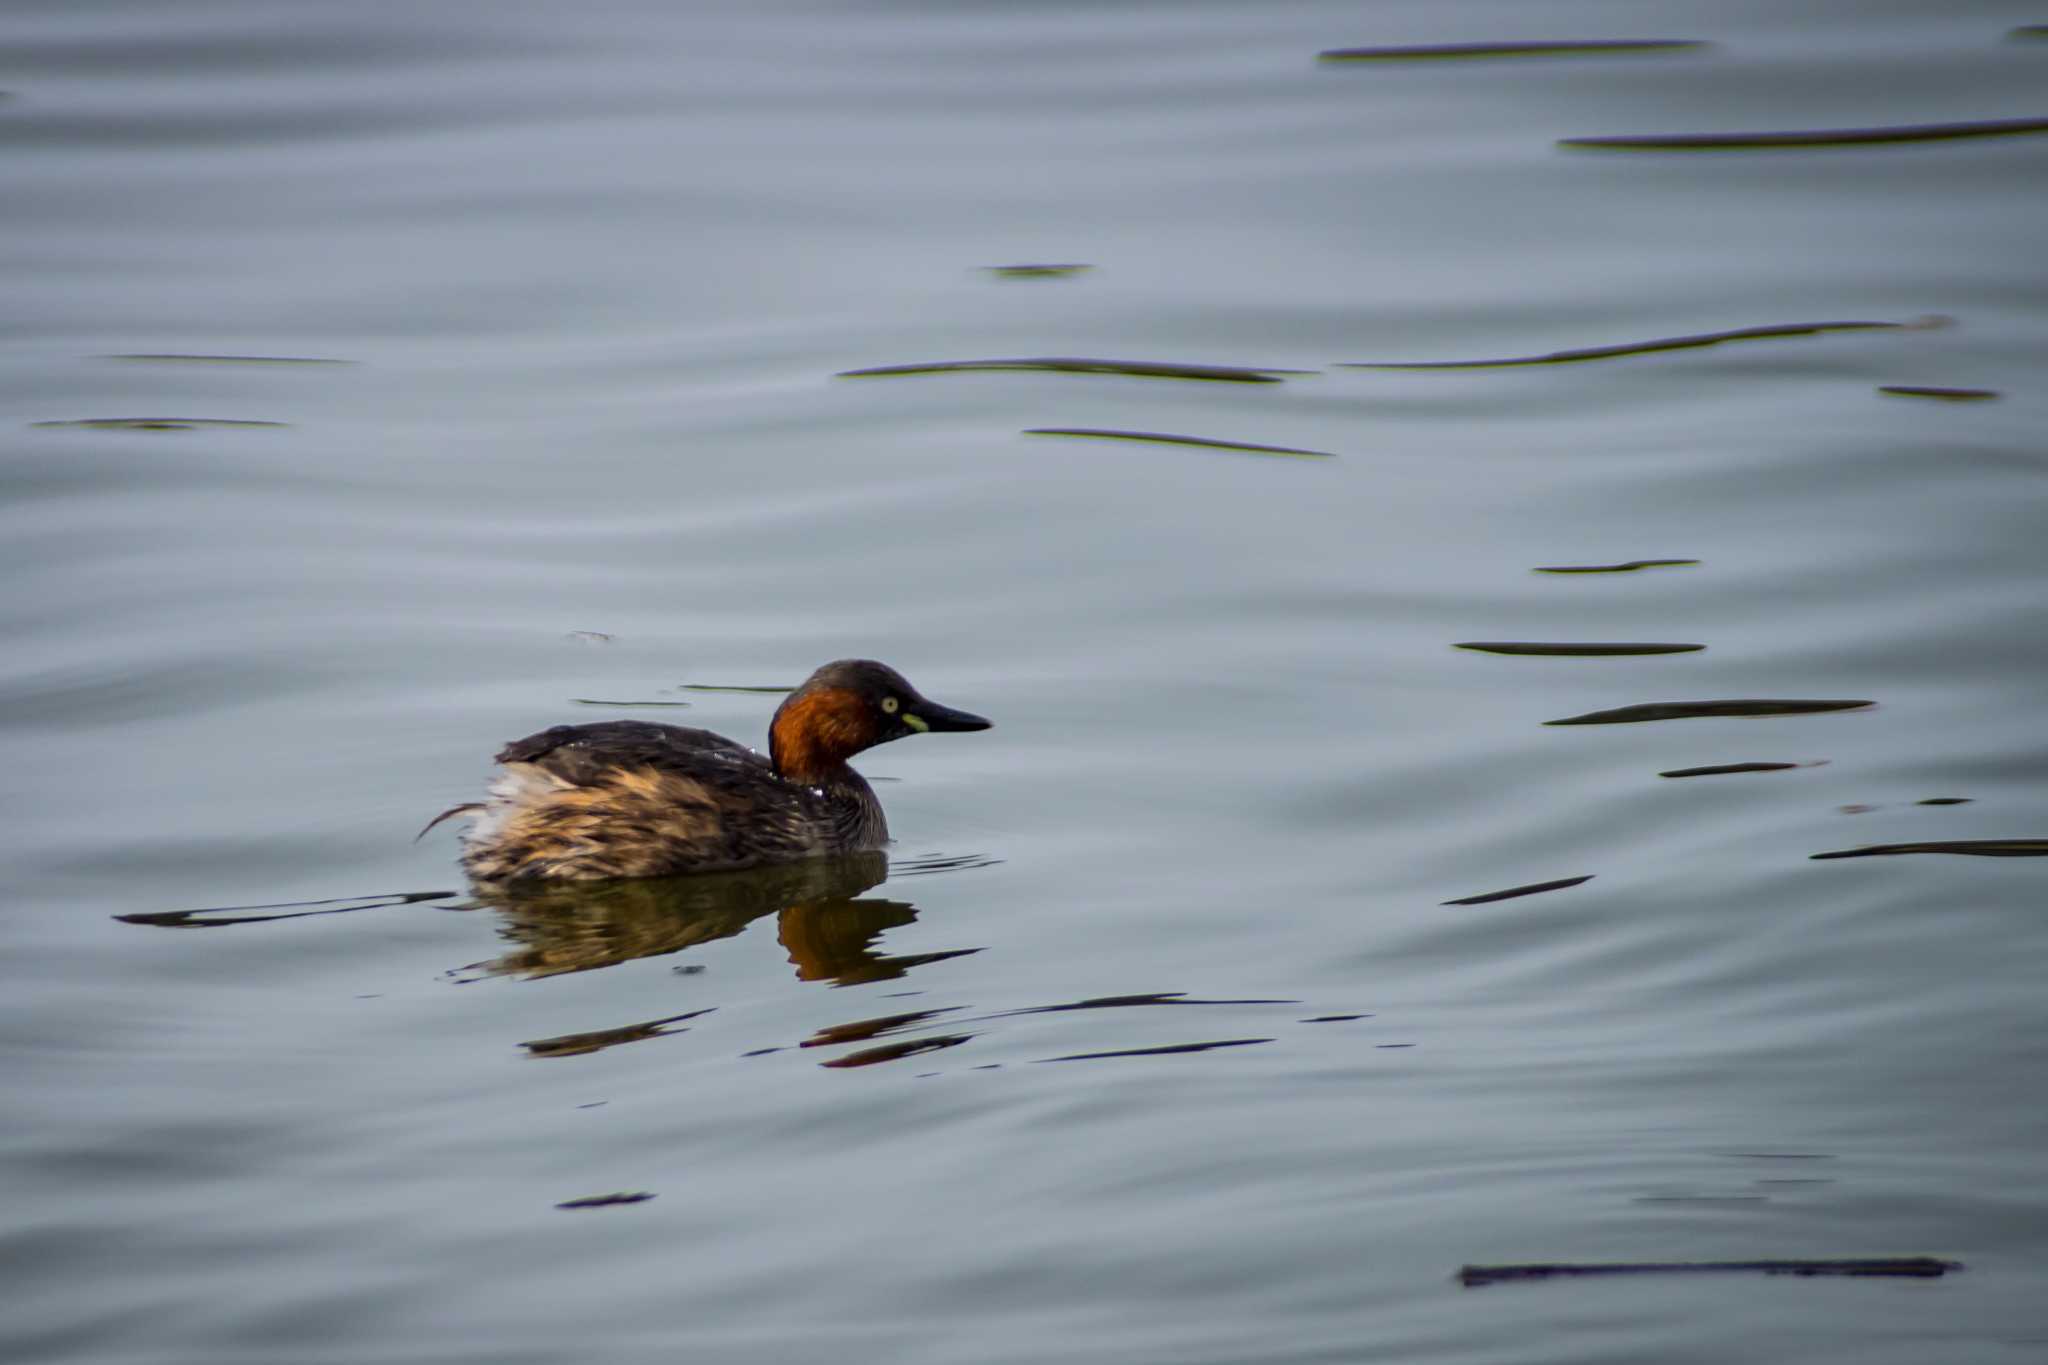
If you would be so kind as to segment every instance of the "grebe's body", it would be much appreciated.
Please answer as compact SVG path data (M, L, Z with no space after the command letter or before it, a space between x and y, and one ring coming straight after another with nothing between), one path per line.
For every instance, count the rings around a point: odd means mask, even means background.
M476 818L465 836L464 865L475 879L491 883L638 878L727 870L879 848L889 841L887 821L871 786L845 762L856 752L912 733L987 729L986 719L929 702L892 669L870 660L846 660L823 666L783 702L771 723L768 757L706 730L630 721L555 727L509 744L496 757L503 770L488 788L489 801L456 807L436 820L464 812Z

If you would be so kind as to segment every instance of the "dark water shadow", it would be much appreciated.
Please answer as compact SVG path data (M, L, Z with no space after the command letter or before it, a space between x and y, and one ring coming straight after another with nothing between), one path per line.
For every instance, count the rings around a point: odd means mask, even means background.
M1048 1005L1021 1007L976 1017L974 1021L1048 1014L1103 1010L1157 1007L1199 1007L1255 1005L1299 1005L1302 1001L1285 998L1209 998L1189 997L1186 992L1172 991L1085 998L1081 1000Z
M467 982L505 976L533 980L675 953L737 935L759 918L777 915L779 938L798 979L843 985L898 978L916 966L978 952L973 948L898 957L876 952L874 946L881 933L916 921L916 907L905 901L860 897L889 874L886 856L877 852L834 859L819 859L741 872L568 886L517 892L479 886L476 900L499 915L499 935L514 946L500 957L449 972L450 979Z
M1559 139L1557 146L1569 149L1656 151L1769 150L1880 145L2024 135L2048 132L2048 118L2022 118L1838 129L1575 137Z
M1113 429L1071 427L1027 428L1022 434L1031 435L1105 439L1141 443L1167 444L1205 449L1286 457L1323 459L1336 458L1332 452L1164 433Z
M280 429L289 427L287 423L263 420L180 417L121 417L38 421L30 424L34 428L58 429L127 430L150 431L182 431L198 429Z
M1809 767L1823 766L1827 760L1809 760L1805 761L1752 761L1700 766L1662 771L1657 775L1663 778L1682 778L1778 771Z
M564 1210L580 1210L636 1204L654 1200L658 1195L648 1191L630 1191L583 1197L557 1203L553 1207Z
M1391 370L1443 370L1520 367L1565 364L1706 347L1734 342L1806 337L1838 332L1917 328L1933 325L1930 321L1904 322L1862 320L1775 324L1530 355L1477 360L1339 363L1336 368Z
M984 271L1000 279L1013 280L1035 280L1072 278L1092 270L1093 266L1086 263L1019 263L984 267Z
M1470 1264L1461 1268L1456 1277L1466 1287L1580 1277L1700 1273L1753 1273L1807 1277L1832 1276L1895 1278L1936 1278L1964 1268L1961 1263L1929 1257L1901 1257L1835 1260L1774 1259L1716 1262L1558 1263L1483 1266Z
M1070 1054L1034 1060L1041 1062L1060 1062L1185 1054L1251 1046L1272 1042L1272 1038L1243 1038Z
M1562 726L1639 723L1689 718L1718 717L1764 717L1811 714L1863 709L1876 706L1875 701L1844 699L1727 699L1636 704L1543 722L1547 726Z
M1005 860L978 854L949 855L932 854L909 859L891 861L890 874L897 878L946 874L952 872L972 870L1001 865Z
M1318 53L1318 61L1332 63L1388 63L1525 58L1642 55L1653 55L1710 50L1714 44L1699 40L1644 40L1537 41L1364 47L1328 49Z
M528 1041L520 1044L532 1057L555 1058L590 1054L623 1044L679 1034L688 1031L667 1026L711 1013L714 1006L629 1025Z
M851 1021L842 1024L823 1026L798 1044L803 1048L839 1045L852 1042L863 1042L913 1027L958 1011L965 1006L946 1006L937 1008L906 1012Z
M1468 906L1486 904L1578 886L1592 880L1597 873L1532 884L1441 902L1442 906Z
M328 358L168 353L129 353L104 355L95 358L109 361L143 363L198 364L221 366L347 366L359 363L349 360Z
M949 1031L939 1035L923 1035L860 1051L820 1065L835 1067L865 1066L962 1044L980 1035L981 1031L960 1031L965 1026L1040 1015L1164 1007L1272 1006L1299 1005L1301 1001L1278 998L1200 998L1177 991L1094 997L1040 1006L1030 1006L964 1016L958 1012L966 1006L950 1006L865 1018L819 1029L798 1045L806 1048L859 1042L893 1033L920 1030L937 1023ZM1035 1060L1045 1061L1097 1059L1197 1052L1270 1041L1262 1038L1108 1050ZM1331 1018L1357 1019L1370 1016L1346 1015Z
M1114 375L1199 381L1267 384L1280 382L1284 376L1317 373L1305 370L1071 357L1037 357L928 362L839 371L838 377L873 377L979 371L1028 371Z
M971 1040L974 1035L968 1034L940 1035L900 1041L860 1050L818 1063L824 1069L854 1069L958 1046Z
M1987 857L2048 857L2048 838L2023 838L2019 839L1929 841L1872 845L1809 855L1812 860L1822 860L1918 854L1940 854Z
M1972 402L1996 400L2002 396L1999 391L1986 389L1909 385L1879 385L1876 391L1884 395L1950 402Z
M569 698L570 704L616 708L689 708L693 703L682 701L648 700L618 700L582 698Z
M1598 657L1661 655L1703 651L1707 646L1695 643L1601 643L1475 641L1454 643L1453 648L1500 655L1554 657Z
M678 685L679 690L716 693L762 694L785 694L795 690L795 685L740 685L691 683L685 682Z
M1538 566L1531 572L1560 575L1626 573L1655 568L1697 566L1703 561L1687 558L1669 559L1644 559L1601 565Z
M123 923L174 928L210 928L323 916L452 899L462 894L456 891L406 892L294 902L122 914L112 917ZM466 905L435 907L444 909L472 908Z

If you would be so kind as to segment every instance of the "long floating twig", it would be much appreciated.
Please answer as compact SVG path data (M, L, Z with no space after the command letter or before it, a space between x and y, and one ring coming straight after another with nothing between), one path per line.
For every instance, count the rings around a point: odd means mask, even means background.
M1593 879L1594 874L1543 882L1441 902L1445 906L1469 906L1489 903L1577 886Z
M1960 1262L1925 1256L1892 1258L1803 1260L1783 1259L1711 1262L1551 1263L1463 1266L1456 1276L1466 1287L1573 1277L1684 1273L1760 1273L1769 1275L1934 1278L1965 1268Z
M1946 854L1972 856L2005 857L2048 856L2048 839L2008 839L2004 840L1967 840L1918 842L1874 845L1809 855L1813 861L1861 857L1915 854Z
M1711 150L1804 148L1906 143L2017 135L2048 132L2048 118L2006 119L1861 128L1735 133L1600 136L1559 139L1558 145L1565 148L1623 150Z
M1527 656L1592 657L1656 655L1703 651L1707 646L1696 643L1619 642L1615 643L1472 641L1455 643L1453 648L1504 655Z
M1867 708L1877 704L1869 700L1757 699L1729 699L1639 704L1543 722L1551 726L1635 723L1699 717L1750 717L1796 715Z
M1022 434L1107 439L1189 446L1193 447L1292 457L1333 458L1332 452L1173 434L1128 430L1072 427L1026 429Z
M1368 47L1328 49L1317 54L1320 62L1343 62L1477 59L1546 56L1620 55L1709 49L1713 44L1698 40L1588 40L1584 41L1539 41Z
M1029 371L1106 374L1219 382L1278 383L1283 376L1312 374L1316 371L1195 364L1068 357L1033 357L920 363L857 369L839 372L838 377L870 377L974 371Z
M1849 320L1767 325L1596 347L1562 350L1537 355L1475 360L1408 362L1341 362L1337 368L1401 370L1491 368L1560 364L1711 346L1734 341L1775 339L1817 335L1831 332L1894 329L1919 326L1923 324L1885 321Z

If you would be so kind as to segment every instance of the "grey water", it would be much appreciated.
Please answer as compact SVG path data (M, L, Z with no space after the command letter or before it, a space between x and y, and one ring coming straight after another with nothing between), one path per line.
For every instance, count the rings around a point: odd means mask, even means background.
M816 0L774 5L19 0L1 28L0 317L0 857L0 1357L31 1362L488 1361L988 1362L2023 1361L2048 1344L2048 1002L2048 807L2047 137L2032 132L1683 151L1559 145L1581 139L1970 125L2048 117L2040 10L1998 3L996 3ZM898 842L878 860L509 899L471 893L433 813L478 794L498 744L550 725L633 715L761 741L780 688L838 656L873 656L996 726L865 754ZM1939 1280L1655 1275L1461 1288L1462 1265L1907 1256L1960 1262ZM1319 62L1333 48L1647 40L1703 46Z

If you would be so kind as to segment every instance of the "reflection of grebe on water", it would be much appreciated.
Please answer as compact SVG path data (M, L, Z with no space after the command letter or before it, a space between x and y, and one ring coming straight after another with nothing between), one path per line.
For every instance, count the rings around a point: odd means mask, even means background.
M500 915L500 934L515 946L503 956L453 973L464 980L504 975L534 978L606 967L631 960L668 954L735 935L759 918L776 913L780 940L799 979L850 984L896 978L914 966L979 951L967 949L894 957L875 952L875 940L883 931L913 923L917 911L909 902L860 896L887 878L889 860L878 851L727 873L600 883L560 883L512 892L485 883L477 888L477 900Z

